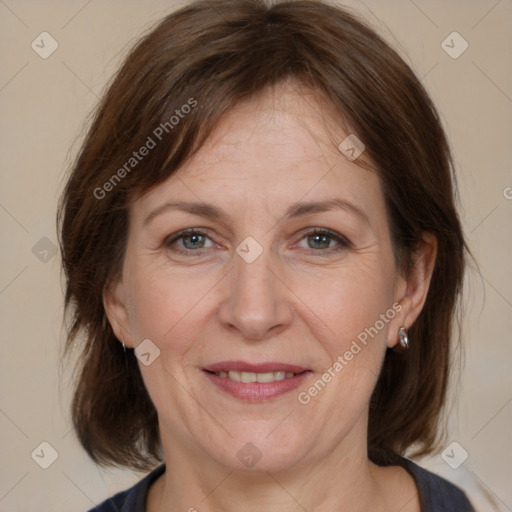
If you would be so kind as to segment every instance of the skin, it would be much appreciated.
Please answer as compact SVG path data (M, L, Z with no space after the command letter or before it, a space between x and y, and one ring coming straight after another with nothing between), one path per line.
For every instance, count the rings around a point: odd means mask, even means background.
M104 305L117 338L133 349L147 337L160 349L160 355L149 367L139 363L145 384L157 409L167 471L150 489L147 506L150 512L169 510L228 511L248 511L420 511L416 487L411 476L399 466L381 468L368 461L366 445L369 401L387 347L397 344L400 325L411 326L420 312L426 298L436 252L436 240L426 233L412 272L405 277L395 263L383 193L377 175L348 160L331 141L342 141L349 133L327 127L328 110L314 94L298 93L294 86L281 84L239 105L225 115L205 145L171 177L130 206L130 228L122 275L104 292ZM245 403L215 388L201 371L206 365L225 360L278 361L305 366L313 372L299 388L266 402ZM306 406L298 402L297 393L308 389L361 334L395 304L402 308L356 356ZM299 201L321 201L338 197L357 206L368 220L345 208L290 218L283 217L288 206ZM168 201L203 201L223 209L227 217L220 220L166 208L145 224L144 219ZM262 247L262 254L249 264L235 252L238 245L249 235ZM236 454L246 443L252 443L263 456L252 468L245 467ZM351 241L346 247L334 238L316 240L312 228L325 228ZM178 232L191 227L207 233L206 238L182 238L170 243Z

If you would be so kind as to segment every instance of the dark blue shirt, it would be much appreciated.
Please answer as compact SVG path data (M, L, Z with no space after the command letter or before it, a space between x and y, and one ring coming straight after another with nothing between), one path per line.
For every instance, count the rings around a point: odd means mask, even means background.
M442 478L422 468L408 459L402 458L398 462L413 476L419 491L419 496L422 512L475 512L463 491L453 484ZM132 487L115 495L88 512L145 512L148 491L152 483L165 472L165 463L157 468Z

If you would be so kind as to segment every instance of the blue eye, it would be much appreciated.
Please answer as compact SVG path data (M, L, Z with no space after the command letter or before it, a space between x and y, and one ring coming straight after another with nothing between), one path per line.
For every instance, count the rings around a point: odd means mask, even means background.
M322 229L315 229L305 235L302 240L307 240L308 248L316 252L324 251L338 251L350 247L350 243L347 239L328 230ZM333 248L333 242L335 243Z
M209 249L214 247L214 243L207 234L196 229L191 228L180 232L167 238L164 243L167 249L186 255L201 255L203 249ZM302 246L301 248L320 255L328 254L341 251L347 248L351 247L351 243L343 236L325 229L314 229L304 235L299 241L307 240L307 247Z
M205 245L209 237L205 233L192 229L179 232L174 238L166 240L165 243L166 247L170 248L175 245L177 252L179 252L187 254L192 252L199 253L199 250L211 247L211 245L207 247ZM178 242L182 242L181 246Z

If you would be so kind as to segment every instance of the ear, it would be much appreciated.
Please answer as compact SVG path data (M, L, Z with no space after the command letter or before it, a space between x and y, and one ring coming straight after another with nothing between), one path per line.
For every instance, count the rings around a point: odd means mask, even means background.
M132 338L127 305L125 297L123 284L121 280L117 280L111 282L105 286L103 293L103 303L106 314L110 324L116 337L120 342L125 344L128 348L134 348L133 338Z
M427 296L435 264L438 245L437 238L432 233L424 232L417 249L413 255L413 263L412 268L407 276L400 277L396 286L395 301L399 303L402 308L390 324L388 331L388 347L394 347L398 342L398 330L403 326L409 328L416 320L424 306Z

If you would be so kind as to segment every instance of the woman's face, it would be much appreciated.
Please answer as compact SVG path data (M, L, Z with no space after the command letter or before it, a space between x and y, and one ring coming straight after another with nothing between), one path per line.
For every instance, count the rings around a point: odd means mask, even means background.
M105 304L117 336L134 349L145 339L138 351L143 379L158 412L163 444L167 449L205 455L228 468L274 470L301 466L347 450L366 449L367 405L377 380L386 347L395 345L399 326L411 322L402 300L408 288L395 264L383 195L377 175L349 160L330 142L334 136L340 143L349 133L327 134L324 120L328 114L312 95L301 99L290 87L281 86L231 110L198 153L166 181L135 202L130 209L130 228L122 277L106 294Z

